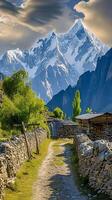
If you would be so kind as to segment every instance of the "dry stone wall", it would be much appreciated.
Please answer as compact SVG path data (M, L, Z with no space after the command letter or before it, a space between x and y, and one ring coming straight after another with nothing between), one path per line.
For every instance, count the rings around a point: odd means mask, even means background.
M22 135L18 137L13 137L11 141L9 142L5 142L0 144L0 200L3 198L3 195L5 187L9 186L14 180L16 176L16 174L22 164L28 159L26 143L25 144L25 139L23 135ZM36 151L36 145L35 134L33 133L27 133L28 140L30 149L32 151ZM36 132L38 138L39 144L45 139L47 138L47 132L42 129L37 129Z
M91 132L90 130L90 134L89 137L93 140L94 140L98 139L96 140L101 139L107 140L112 142L112 125L105 125L105 123L102 127L102 129L100 133L101 134L99 134L92 130Z
M65 120L53 119L52 122L49 123L49 125L51 132L51 136L54 138L73 138L74 136L74 129L76 133L78 130L77 126L71 121L69 120Z
M74 125L69 124L71 125L68 124L63 124L58 130L58 137L61 138L73 138L74 136L74 129L76 132L77 128L76 130L77 127Z
M84 177L88 177L89 182L90 186L97 190L99 192L104 193L109 195L112 200L112 142L106 141L108 140L102 140L104 139L94 141L90 140L88 136L86 134L80 133L75 133L75 136L74 141L78 156L79 162L79 170L80 174Z

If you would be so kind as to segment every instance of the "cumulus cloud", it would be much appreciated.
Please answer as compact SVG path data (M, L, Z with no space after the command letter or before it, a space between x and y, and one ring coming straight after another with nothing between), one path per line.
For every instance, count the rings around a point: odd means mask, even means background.
M112 21L112 0L90 0L86 2L84 1L80 2L75 8L78 12L82 12L84 16L84 21L89 29L91 29L92 32L96 33L97 36L102 40L110 45L112 45L112 25L111 27Z

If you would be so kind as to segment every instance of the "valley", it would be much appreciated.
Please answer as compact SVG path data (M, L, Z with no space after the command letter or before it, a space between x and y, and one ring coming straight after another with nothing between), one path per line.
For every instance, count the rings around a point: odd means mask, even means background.
M1 0L0 3L0 100L0 200L112 200L112 47L111 29L112 13L112 2L103 0L37 0Z

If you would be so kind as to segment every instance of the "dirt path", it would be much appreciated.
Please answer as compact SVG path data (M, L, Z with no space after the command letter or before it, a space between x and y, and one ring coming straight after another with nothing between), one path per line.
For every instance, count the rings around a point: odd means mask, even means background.
M38 178L37 182L34 184L33 191L33 200L87 200L87 198L81 195L75 183L73 174L72 173L70 163L71 163L70 158L71 158L71 154L70 147L67 145L68 141L66 140L61 140L57 141L52 141L49 147L48 154L42 164L39 171Z

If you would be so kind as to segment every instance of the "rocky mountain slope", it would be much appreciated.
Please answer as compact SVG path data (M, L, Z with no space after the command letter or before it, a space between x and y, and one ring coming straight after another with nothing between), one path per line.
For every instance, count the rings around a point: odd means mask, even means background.
M72 103L76 90L80 90L81 96L81 101L82 113L83 111L83 114L88 106L91 107L94 112L112 112L112 49L110 49L105 55L98 59L96 70L92 72L89 72L89 71L83 74L80 78L75 88L70 86L64 91L64 90L59 93L53 97L51 101L48 104L48 106L51 110L58 106L62 108L67 114L69 117L72 113Z
M10 75L14 72L22 68L28 71L30 80L31 80L33 89L37 92L39 96L47 102L56 94L61 90L66 88L70 85L74 86L78 80L80 75L89 70L91 71L95 69L97 60L100 56L104 55L109 48L105 45L86 29L81 20L78 20L70 29L67 33L61 34L57 34L53 32L48 34L46 37L37 41L30 50L26 51L21 51L20 49L12 50L7 51L2 57L0 61L0 71L5 75Z

